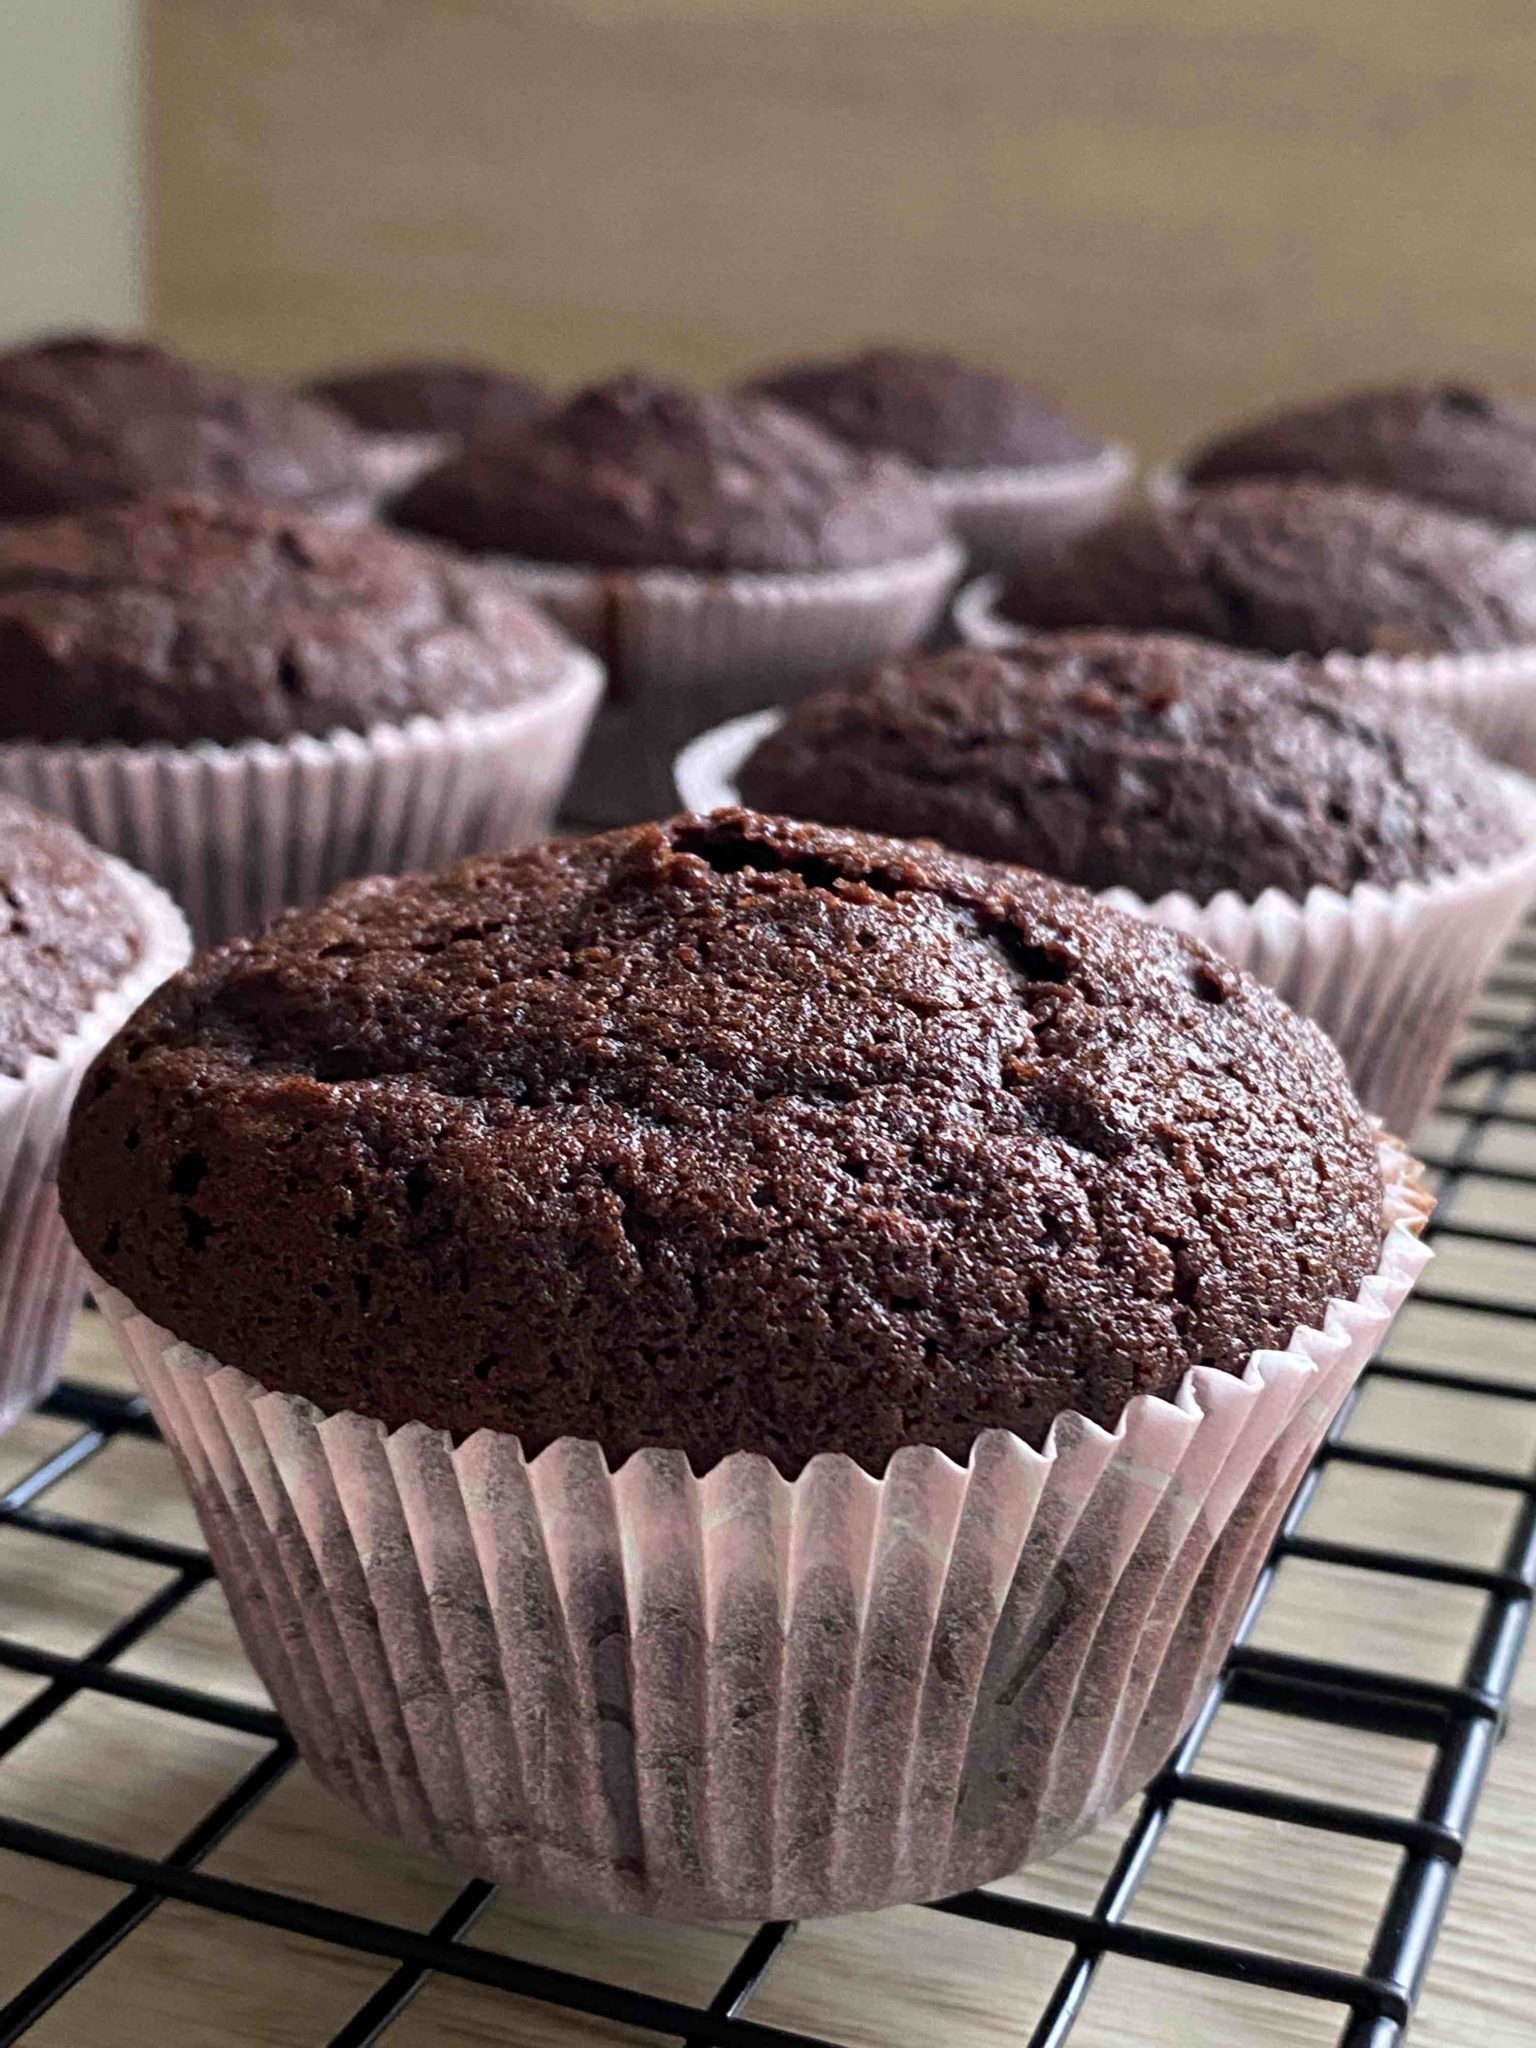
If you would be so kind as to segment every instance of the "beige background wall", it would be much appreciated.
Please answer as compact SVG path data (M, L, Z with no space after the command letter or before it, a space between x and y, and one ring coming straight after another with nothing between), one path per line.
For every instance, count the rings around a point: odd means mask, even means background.
M0 0L0 343L45 328L85 324L131 326L144 317L144 260L135 0Z
M149 0L155 309L168 335L212 355L288 371L399 348L479 349L565 377L636 359L712 377L788 352L880 335L936 339L1038 376L1087 415L1158 449L1261 399L1368 375L1447 369L1536 394L1535 6L1524 0L520 0Z

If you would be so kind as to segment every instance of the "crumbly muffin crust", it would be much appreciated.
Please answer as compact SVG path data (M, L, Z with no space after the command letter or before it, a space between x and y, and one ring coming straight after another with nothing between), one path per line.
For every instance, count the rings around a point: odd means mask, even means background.
M1489 863L1516 851L1519 831L1486 762L1448 721L1405 707L1389 689L1335 681L1304 662L1276 662L1174 635L1084 633L1036 636L1005 652L970 650L892 660L862 687L803 700L741 767L741 797L755 807L864 829L933 838L960 852L1017 862L1095 890L1121 885L1149 900L1179 889L1203 902L1228 889L1251 901L1271 887L1301 900L1313 886L1398 885Z
M55 1054L101 995L125 981L143 955L145 934L102 854L66 823L43 814L16 798L0 793L0 1075L17 1078L34 1056Z
M1196 1363L1234 1371L1357 1288L1379 1259L1383 1194L1373 1140L1330 1044L1262 987L1196 945L1044 879L900 843L729 810L462 865L436 877L369 880L200 959L147 1005L91 1069L75 1111L61 1183L67 1221L94 1269L177 1335L281 1388L397 1423L516 1431L530 1454L565 1433L598 1440L614 1464L645 1444L681 1446L699 1469L738 1449L765 1453L791 1474L819 1450L843 1450L876 1472L900 1444L933 1444L962 1459L981 1428L1008 1427L1037 1445L1068 1407L1110 1426L1136 1392L1170 1393Z

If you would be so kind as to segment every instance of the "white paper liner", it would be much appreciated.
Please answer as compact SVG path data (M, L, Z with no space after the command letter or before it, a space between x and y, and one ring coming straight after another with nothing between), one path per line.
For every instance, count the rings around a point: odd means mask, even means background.
M998 573L989 573L969 580L957 591L952 604L952 620L959 637L966 645L990 648L1003 648L1015 644L1029 629L1005 618L995 607L1005 579Z
M1403 693L1414 704L1451 719L1493 760L1536 775L1536 643L1495 651L1419 656L1333 652L1321 657L1321 667L1335 676L1368 680ZM968 582L955 596L952 613L956 630L968 645L996 648L1013 644L1029 629L1006 618L996 609L1003 579L990 574Z
M192 946L185 918L165 894L145 878L113 859L108 864L143 940L142 957L120 984L102 993L52 1054L35 1054L19 1076L0 1075L0 1434L47 1394L56 1383L69 1329L85 1289L85 1268L64 1227L57 1204L56 1175L67 1119L81 1076L98 1051L154 988L185 964Z
M783 722L783 711L775 706L727 721L693 737L677 755L673 765L673 779L679 801L686 810L703 815L720 808L743 804L737 780L741 767L758 745Z
M1100 523L1114 508L1134 477L1135 463L1128 450L1113 445L1086 461L1024 468L940 471L924 477L924 482L962 545L973 570L1004 569L1022 558L1049 551Z
M1450 718L1493 759L1528 774L1536 774L1536 644L1493 652L1439 655L1420 657L1331 653L1322 659L1326 671L1341 677L1360 677L1408 694L1416 704Z
M1167 506L1177 503L1186 493L1188 488L1181 470L1174 464L1165 461L1150 465L1143 475L1142 490L1145 496L1155 504Z
M364 433L359 460L375 507L398 495L427 472L450 459L462 445L457 436L437 433Z
M706 574L675 570L600 570L499 559L519 590L604 661L610 684L567 798L569 814L595 826L631 822L663 813L671 806L671 759L688 735L729 716L770 703L783 703L865 671L889 654L919 642L938 618L964 560L958 545L948 542L921 557L873 568L790 574Z
M1361 1101L1391 1129L1411 1134L1437 1097L1452 1053L1483 981L1536 892L1536 785L1512 771L1494 771L1521 832L1521 850L1507 860L1422 883L1358 886L1347 893L1315 886L1302 902L1271 888L1251 903L1229 890L1202 904L1178 891L1149 903L1123 887L1099 892L1102 901L1197 937L1271 986L1299 1013L1316 1021L1338 1045ZM741 802L736 776L747 757L783 716L772 710L729 722L697 737L676 757L675 782L683 807L701 813Z
M473 1873L583 1905L688 1918L801 1916L934 1897L988 1880L1048 1852L1134 1793L1158 1767L1195 1713L1230 1640L1292 1486L1428 1257L1415 1236L1430 1205L1402 1148L1383 1138L1384 1239L1379 1270L1283 1351L1256 1352L1242 1376L1195 1368L1171 1400L1138 1396L1114 1432L1068 1414L1039 1452L1004 1430L982 1433L965 1467L932 1449L902 1449L878 1481L844 1455L820 1455L791 1483L763 1457L739 1453L698 1479L678 1451L642 1451L611 1474L596 1444L565 1438L528 1462L514 1437L484 1430L460 1445L416 1423L396 1430L274 1391L171 1337L105 1286L97 1296L183 1470L247 1649L318 1777L375 1822Z
M601 670L583 650L571 649L563 678L509 710L414 719L357 733L222 745L83 746L19 741L0 745L0 787L67 819L92 840L159 880L183 904L200 945L251 929L287 906L312 903L354 875L434 868L469 853L500 850L547 832L601 690Z
M323 498L304 501L300 509L307 515L328 523L349 526L371 521L375 517L381 494L372 479L369 462L364 457L357 464L357 482L353 487L335 492Z

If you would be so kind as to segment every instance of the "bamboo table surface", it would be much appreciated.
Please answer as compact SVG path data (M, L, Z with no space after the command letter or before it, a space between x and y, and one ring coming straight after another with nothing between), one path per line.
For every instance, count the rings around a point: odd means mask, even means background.
M324 2048L392 1969L388 1962L166 1900L24 2036L30 2048ZM1025 2041L1066 1953L1060 1944L915 1908L802 1926L750 2003L750 2019L868 2048L986 2048ZM1358 1970L1399 1858L1394 1847L1181 1803L1134 1902L1135 1923ZM85 1689L0 1759L0 1813L147 1855L163 1855L254 1762L260 1740ZM1536 1656L1525 1665L1411 2035L1412 2048L1529 2048L1536 2002ZM458 1888L447 1870L372 1833L295 1766L200 1866L221 1876L427 1930ZM1471 1597L1466 1590L1288 1560L1253 1638L1259 1645L1454 1680L1467 1645ZM1071 2038L1075 2048L1319 2048L1339 2037L1339 2009L1110 1955ZM473 1930L477 1945L682 2000L706 2002L741 1950L743 1930L682 1928L536 1908L502 1893ZM1238 1707L1222 1708L1201 1761L1246 1782L1412 1814L1425 1772L1421 1745ZM154 1590L155 1567L0 1529L0 1637L78 1656ZM1355 1466L1330 1466L1307 1513L1306 1535L1495 1563L1506 1522L1484 1495ZM1349 1439L1528 1471L1536 1464L1536 1404L1460 1400L1450 1392L1380 1380L1369 1383L1349 1425ZM573 2043L654 2042L659 2036L437 1975L382 2037L387 2048L567 2048ZM119 1886L27 1856L0 1851L0 2004L122 1895ZM200 1540L167 1452L158 1442L124 1436L48 1493L50 1508L169 1540ZM215 1583L208 1583L121 1657L121 1668L260 1703ZM1395 1359L1429 1364L1455 1356L1482 1374L1536 1387L1530 1323L1410 1304L1392 1341ZM1050 1863L1009 1880L1003 1891L1082 1909L1092 1901L1125 1831L1113 1820ZM1443 1239L1436 1285L1536 1303L1536 1256ZM68 1422L36 1415L0 1441L0 1489L69 1438ZM1457 1201L1491 1225L1535 1226L1528 1190L1473 1176ZM126 1385L95 1317L81 1316L69 1370L77 1378ZM1489 1163L1536 1168L1536 1130L1499 1125ZM0 1667L0 1723L45 1681ZM1419 1141L1431 1153L1454 1141L1457 1121L1443 1116ZM1536 1076L1515 1081L1509 1106L1536 1112Z

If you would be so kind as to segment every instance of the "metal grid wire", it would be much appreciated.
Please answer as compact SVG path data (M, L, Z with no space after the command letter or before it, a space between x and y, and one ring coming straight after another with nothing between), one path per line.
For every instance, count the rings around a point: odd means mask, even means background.
M1350 1402L1298 1493L1224 1671L1196 1724L1145 1796L1092 1910L1076 1911L981 1890L939 1902L931 1910L1068 1946L1069 1956L1038 2015L1020 2014L1019 2039L1039 2048L1067 2043L1105 1957L1262 1986L1337 2010L1342 2048L1396 2048L1423 1980L1501 1724L1536 1589L1536 1476L1346 1442ZM0 1667L46 1681L0 1728L0 1760L83 1691L107 1695L264 1740L263 1755L165 1856L140 1856L0 1813L0 1849L117 1882L127 1893L0 2008L0 2047L17 2041L167 1899L393 1963L387 1978L331 2037L330 2048L366 2048L382 2039L434 1975L456 1978L575 2013L616 2021L692 2048L828 2048L823 2038L752 2019L750 2001L795 1931L777 1922L753 1932L707 2004L688 2003L494 1952L467 1938L495 1894L487 1883L468 1882L426 1933L217 1876L199 1866L295 1764L294 1745L271 1710L126 1670L119 1662L212 1576L204 1552L49 1510L49 1492L122 1437L155 1435L142 1400L66 1384L45 1411L76 1426L72 1440L0 1496L0 1530L21 1529L71 1546L82 1572L101 1551L163 1569L169 1581L79 1656L0 1639ZM1133 1924L1129 1911L1179 1805L1201 1805L1397 1849L1401 1859L1361 1971L1333 1968ZM1259 1649L1248 1641L1269 1590L1290 1559L1462 1589L1481 1597L1480 1614L1458 1682L1449 1684ZM1478 1149L1491 1130L1536 1127L1506 1102L1516 1076L1536 1065L1536 924L1522 934L1487 989L1494 1009L1475 1020L1483 1047L1463 1060L1456 1079L1476 1084L1453 1148L1436 1160L1442 1203L1432 1234L1536 1254L1536 1172L1482 1163ZM1244 1706L1428 1744L1433 1755L1413 1817L1259 1788L1201 1770L1202 1745L1222 1705ZM1482 1490L1492 1504L1516 1505L1498 1566L1482 1569L1440 1557L1309 1539L1299 1531L1324 1467L1368 1467ZM1433 1366L1378 1361L1365 1376L1449 1391L1467 1399L1536 1402L1536 1388L1467 1371L1454 1357ZM1455 1193L1470 1173L1531 1190L1531 1228L1493 1228L1456 1220ZM1437 1289L1431 1281L1415 1299L1466 1312L1536 1321L1536 1308L1494 1296Z

